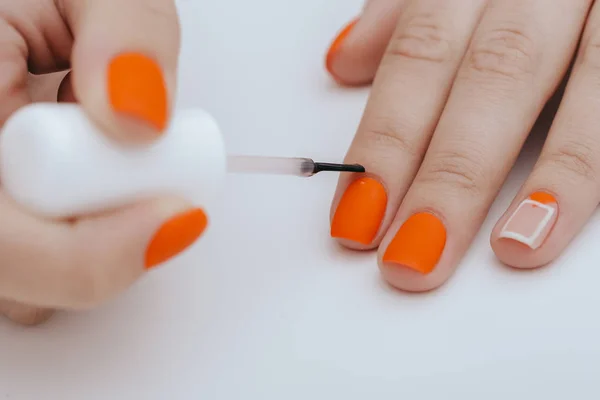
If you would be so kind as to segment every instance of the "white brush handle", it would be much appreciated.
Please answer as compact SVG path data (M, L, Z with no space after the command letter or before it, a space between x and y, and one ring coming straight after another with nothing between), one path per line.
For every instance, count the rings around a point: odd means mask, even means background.
M21 108L6 122L0 135L0 184L5 192L24 207L48 217L63 218L101 211L160 195L174 195L183 197L194 204L210 210L216 203L222 190L227 167L224 143L219 129L213 118L203 110L195 109L177 111L167 131L155 143L142 147L125 147L107 138L86 116L80 106L73 104L38 103Z

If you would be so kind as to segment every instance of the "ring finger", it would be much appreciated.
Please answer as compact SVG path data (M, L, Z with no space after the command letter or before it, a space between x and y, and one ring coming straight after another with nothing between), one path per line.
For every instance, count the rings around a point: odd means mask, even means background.
M590 14L579 52L560 107L549 133L546 144L532 173L506 214L502 217L492 233L492 245L497 256L505 263L519 268L530 268L544 265L555 259L581 229L596 208L600 200L600 137L598 133L598 110L600 106L600 51L600 6L597 2Z

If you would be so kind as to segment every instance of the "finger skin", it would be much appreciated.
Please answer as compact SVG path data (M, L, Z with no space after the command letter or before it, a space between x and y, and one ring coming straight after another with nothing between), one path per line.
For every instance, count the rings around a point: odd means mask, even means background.
M360 16L355 18L340 30L332 42L326 54L326 69L333 78L342 85L357 86L371 83L377 70L406 0L368 0Z
M31 102L56 102L58 98L57 94L65 88L61 88L65 80L69 75L69 71L60 71L62 72L51 73L43 75L29 75L28 84L28 91Z
M350 198L345 193L354 192L360 176L352 175L341 175L332 204L331 215L331 235L347 247L360 250L377 248L417 171L441 112L469 39L483 7L484 1L469 0L467 7L464 0L411 0L404 9L378 73L362 119L345 159L349 163L358 163L365 166L369 177L385 189L386 197L379 195L375 185L371 184L359 186L370 189ZM365 222L366 214L355 210L379 209L383 200L384 212L368 215L379 220ZM365 227L369 229L369 233L362 232Z
M66 309L87 309L98 305L120 294L150 270L165 263L190 247L205 230L207 221L198 217L202 210L189 209L188 204L178 199L161 199L94 216L83 218L73 222L60 222L40 220L27 213L3 194L0 194L0 217L4 223L0 227L0 296L22 304L43 308Z
M0 126L16 110L32 101L55 101L57 83L65 73L52 73L68 66L71 46L70 34L52 1L43 0L39 1L23 0L16 8L12 2L0 2L0 13L4 18L0 20L0 79ZM53 309L36 307L5 299L0 301L0 314L21 325L36 325L46 322L54 313ZM29 75L28 71L35 74L48 74L43 76Z
M166 129L170 119L173 100L176 94L176 76L180 44L180 29L177 11L173 0L132 0L124 2L119 0L59 0L59 5L74 34L75 40L72 57L72 83L75 96L89 114L90 118L103 127L112 138L128 142L146 142L155 138Z
M72 81L72 75L70 72L64 76L64 77L61 81L58 89L56 95L56 101L63 103L78 103L73 90Z
M0 127L13 112L32 101L55 101L56 86L53 87L53 78L62 74L57 72L69 68L73 39L71 33L56 5L55 0L23 0L16 3L8 1L0 2L0 71Z
M464 59L445 108L418 174L405 198L391 227L381 244L379 252L380 268L385 279L395 287L410 291L422 291L434 289L444 283L453 273L472 241L531 128L567 69L587 13L586 3L580 1L578 6L567 0L554 2L551 8L545 0L493 0L489 4ZM403 242L404 237L411 237L414 245L408 249ZM422 217L423 213L432 217Z
M65 41L65 30L60 17L49 1L35 1L25 0L16 8L12 2L0 2L0 14L5 18L0 18L0 83L0 126L17 109L29 103L32 99L46 101L53 101L48 93L55 89L52 84L33 75L29 76L28 70L34 73L44 73L56 71L68 64L70 46L53 46L46 41L43 32L53 31L54 43ZM21 325L36 325L47 321L54 313L53 309L39 308L4 299L0 301L0 314ZM23 33L29 36L23 38ZM38 21L33 25L31 21Z
M45 308L34 307L8 300L0 300L0 315L3 315L12 321L18 324L28 326L33 326L42 324L48 321L54 314L56 310Z
M168 122L170 102L175 90L175 74L179 43L178 21L173 2L167 1L145 1L120 3L107 8L107 2L23 0L23 7L9 7L8 11L20 10L28 12L12 14L0 6L1 15L11 17L0 21L0 62L3 72L0 83L0 123L14 111L32 100L58 101L75 101L77 89L86 95L84 105L92 117L117 136L124 131L141 134L138 139L151 130L162 130ZM203 233L207 222L202 210L188 210L186 203L175 198L152 201L102 215L69 222L38 221L0 192L0 213L3 223L0 229L0 280L1 313L18 323L31 324L42 322L52 314L54 308L78 309L92 307L116 295L132 284L150 269L163 264L188 248ZM75 68L74 75L67 75L56 91L50 89L58 80L28 78L28 73L49 73L68 67L72 40L71 31L82 38L74 50L81 49L72 59L84 66ZM97 90L109 104L94 103L94 85L103 87L104 92ZM143 91L139 97L140 77L144 80L143 90L154 84L154 92ZM121 20L120 28L114 30L113 22ZM78 75L83 86L75 82ZM71 22L68 28L62 18ZM49 98L48 92L54 92L53 98Z
M65 102L74 102L70 81L70 73L59 73L47 74L43 76L37 76L31 75L29 81L29 90L30 96L33 101L41 101L50 102L54 101ZM56 310L49 308L41 308L28 305L9 300L0 300L0 314L21 325L38 325L47 322L54 314Z
M3 71L0 75L0 127L10 115L19 108L30 102L29 94L27 89L28 81L27 62L25 56L27 53L27 48L26 43L17 30L5 21L0 18L0 71Z
M581 230L600 202L600 138L598 132L600 101L600 55L598 51L600 20L600 7L597 2L591 11L578 54L562 101L552 125L545 145L534 169L506 212L497 223L491 235L491 244L497 257L505 264L520 268L533 268L546 265L558 257ZM545 193L553 198L546 201L530 202L537 193Z
M21 0L17 2L6 1L0 2L0 21L11 26L23 39L22 58L27 61L27 70L33 74L46 74L64 70L68 68L72 44L72 36L70 31L57 8L54 0ZM10 35L8 38L2 37L2 41L17 43Z

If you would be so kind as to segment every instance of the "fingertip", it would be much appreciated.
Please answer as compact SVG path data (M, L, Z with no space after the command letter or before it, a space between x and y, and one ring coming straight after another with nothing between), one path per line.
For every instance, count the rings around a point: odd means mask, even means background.
M90 119L94 121L108 138L124 145L145 145L159 139L169 126L171 115L171 97L176 78L172 73L167 73L164 64L158 57L148 55L149 51L105 51L103 55L95 54L90 55L89 50L79 45L74 52L75 60L72 72L61 87L59 101L74 100L81 104Z
M106 66L105 77L105 92L90 97L90 91L83 98L82 104L92 119L98 122L106 136L124 145L143 145L151 143L159 139L168 127L170 120L170 97L162 67L153 58L137 52L124 52L116 55L109 60ZM59 94L64 98L74 100L76 96L76 91L71 90L72 96L67 89L71 85L70 80L64 84L63 92ZM98 104L101 100L102 105Z
M388 197L386 189L379 179L371 176L362 176L351 181L343 191L337 202L334 200L330 225L330 236L343 246L354 250L368 250L376 248L380 240L380 233L383 221L385 217L388 203Z
M372 83L398 21L404 2L396 0L383 1L371 1L367 2L361 14L342 27L332 42L326 55L325 64L327 70L333 79L343 86L362 86Z
M326 53L325 60L325 67L326 69L334 80L343 85L348 83L346 77L346 72L344 69L344 59L347 52L348 44L348 38L359 20L358 18L354 18L341 29L336 35L330 45Z
M0 313L2 314L11 321L17 324L30 327L40 325L46 322L54 315L55 311L52 309L30 306L12 301L4 300L0 304Z
M533 269L542 267L550 261L545 261L541 258L542 254L537 250L531 249L530 247L512 239L504 238L493 236L490 241L490 244L498 260L507 266L518 269Z
M157 234L163 237L162 241L177 241L177 235L185 235L193 226L195 235L199 236L206 230L208 223L207 213L199 207L193 205L183 199L175 197L165 197L151 200L81 219L74 224L74 236L79 242L84 241L96 242L94 249L99 253L103 253L117 258L103 263L117 265L132 265L141 273L143 269L148 269L148 255L150 247L158 248L151 243L157 242ZM187 225L172 223L169 231L165 233L165 227L171 222L180 219L187 214L192 214Z
M556 255L554 250L558 247L557 239L565 239L553 233L560 212L556 196L545 191L535 191L529 195L523 198L509 208L507 212L497 223L490 238L490 245L499 260L509 266L522 269L530 269L540 267L547 264Z
M325 63L326 68L329 72L333 72L332 70L337 57L336 57L343 48L347 37L353 29L359 19L355 18L348 23L338 32L333 41L332 41L326 54Z
M162 264L183 252L191 246L203 234L207 227L208 223L208 217L204 210L200 208L192 208L178 212L168 218L159 228L154 234L146 249L144 266L147 270L152 269Z
M168 95L167 87L161 66L152 58L137 52L117 54L109 63L107 73L107 86L109 102L114 112L121 116L127 117L139 121L160 134L167 127L169 114Z
M417 212L408 217L398 228L392 227L384 239L379 252L378 265L383 278L392 286L398 289L409 292L424 292L436 289L446 282L456 267L455 260L447 254L447 231L443 220L432 212Z
M166 198L157 200L150 205L154 220L153 226L147 232L144 254L144 269L150 270L163 264L187 250L205 233L209 226L210 218L207 211L203 207L191 204L181 198Z
M178 198L161 198L133 205L109 212L80 219L74 224L69 249L75 255L70 258L76 261L66 269L71 272L75 268L81 269L77 274L69 273L63 277L62 285L67 286L67 298L56 300L51 304L60 304L69 308L86 309L96 306L122 292L152 269L162 266L191 247L206 230L209 218L203 209Z
M426 292L434 290L444 284L446 280L444 277L438 274L426 275L412 268L406 266L382 262L380 262L379 267L380 273L382 277L388 284L396 289L407 292L418 293Z
M109 138L133 144L151 142L159 138L169 126L173 101L176 96L177 72L180 50L180 26L176 6L173 1L153 0L140 0L124 2L116 0L65 2L64 13L75 36L72 58L73 80L75 95L92 119L102 127Z
M342 86L355 87L363 86L371 84L374 78L375 72L372 68L363 64L360 56L353 54L351 50L341 50L328 57L330 61L327 61L327 69L329 74L336 83Z
M353 240L338 237L331 235L332 238L341 246L350 250L361 251L368 251L373 250L377 248L377 243L371 242L363 243Z
M340 85L353 86L359 86L369 84L373 79L376 67L375 61L369 58L362 48L360 38L360 26L358 33L356 28L360 21L360 18L354 18L340 30L331 43L325 58L325 66L331 77Z

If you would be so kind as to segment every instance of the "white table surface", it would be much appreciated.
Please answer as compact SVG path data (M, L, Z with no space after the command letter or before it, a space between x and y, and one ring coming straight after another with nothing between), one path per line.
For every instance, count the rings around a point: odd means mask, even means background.
M40 328L25 329L0 321L0 399L58 399L62 400L131 399L285 400L292 399L586 399L599 398L600 385L595 382L600 354L599 290L600 222L597 215L563 256L550 267L532 272L518 272L499 265L488 244L489 232L530 169L540 141L529 144L458 272L442 289L423 295L407 295L390 289L380 280L373 253L357 254L341 250L328 238L328 211L337 176L325 174L308 180L273 177L230 177L225 209L199 244L171 265L147 276L128 293L90 313L61 314ZM180 1L184 40L181 69L180 106L204 106L220 120L231 152L341 159L352 137L369 89L337 89L323 71L323 54L334 32L360 10L361 0L213 0Z

